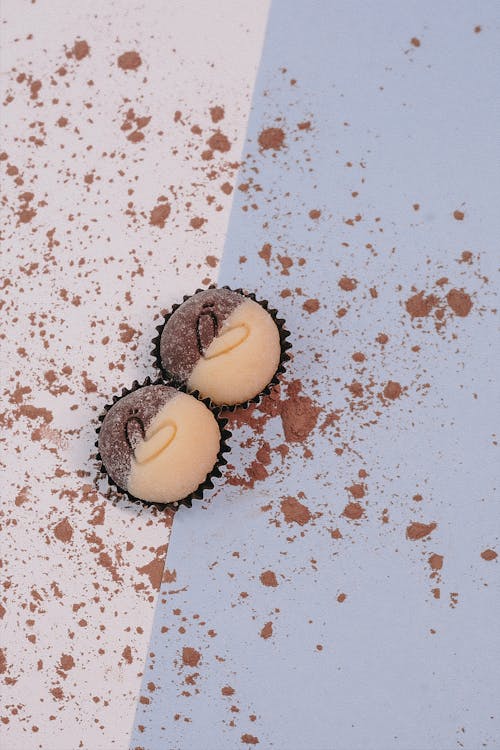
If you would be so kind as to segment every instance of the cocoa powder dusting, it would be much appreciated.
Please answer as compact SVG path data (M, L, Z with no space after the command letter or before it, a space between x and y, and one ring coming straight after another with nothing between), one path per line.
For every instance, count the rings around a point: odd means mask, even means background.
M350 520L358 520L362 518L365 512L362 506L357 502L349 502L345 507L342 513L342 515Z
M265 586L270 587L277 587L278 584L275 573L272 571L266 571L260 574L260 579L261 583Z
M497 558L498 556L497 552L492 549L487 548L482 552L481 553L481 558L486 561L491 561Z
M424 538L428 536L436 529L437 525L436 523L425 524L418 522L413 522L407 526L406 533L406 538L412 541L419 540Z
M469 294L462 290L453 289L448 292L446 299L449 305L456 315L462 317L466 317L472 309L472 302Z
M265 623L261 630L260 635L263 639L269 639L273 634L273 626L271 621Z
M284 144L285 135L282 129L273 127L265 129L259 134L258 143L262 150L266 150L270 149L275 151L281 149Z
M163 229L171 211L170 203L162 203L157 205L151 210L149 223L153 226L156 226Z
M139 54L135 51L129 51L122 54L118 57L117 63L120 68L125 71L130 70L136 70L142 65L142 60Z
M303 504L293 497L286 497L281 502L280 506L286 522L289 523L295 523L302 526L306 524L311 520L312 516L307 506Z
M64 543L70 542L73 536L73 528L69 522L68 518L65 518L57 524L54 528L54 536L60 541Z
M199 651L191 647L184 647L182 651L182 661L185 666L193 667L197 667L201 659L201 655Z

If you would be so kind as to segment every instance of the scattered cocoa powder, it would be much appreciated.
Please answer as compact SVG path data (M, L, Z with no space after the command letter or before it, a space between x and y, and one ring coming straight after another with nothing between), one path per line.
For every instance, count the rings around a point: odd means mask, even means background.
M266 150L271 149L275 151L281 149L284 144L285 135L282 129L271 127L261 131L258 138L258 143L262 150Z
M197 667L200 661L201 657L200 652L195 649L191 647L184 647L182 651L182 660L184 665L191 667Z
M365 512L362 506L357 502L349 502L345 507L342 513L342 515L350 520L358 520L362 518Z
M67 517L60 521L54 528L54 535L58 540L64 542L62 543L70 542L73 536L73 528L70 523Z
M275 573L272 571L264 571L260 576L260 580L263 585L267 587L277 587L278 584Z
M384 389L383 394L385 398L392 400L398 399L402 393L402 389L401 385L397 382L393 381L388 381Z
M224 109L223 107L219 106L215 106L210 108L210 113L212 121L215 125L217 123L223 119L225 114Z
M120 68L124 70L136 70L142 65L142 60L139 54L135 51L129 51L124 53L118 57L117 63Z
M246 733L241 736L241 742L245 744L250 744L254 745L259 744L259 739L255 736Z
M448 292L446 299L449 305L456 315L462 317L466 317L472 309L472 302L469 294L462 290L453 289Z
M311 520L312 516L307 506L298 501L295 497L288 496L281 501L281 510L287 523L296 523L301 526L306 524Z
M486 561L491 561L497 558L498 556L497 552L492 549L487 548L482 552L481 553L481 558Z
M163 229L171 211L170 203L162 203L157 205L151 210L150 215L150 219L149 223L153 226L156 226Z
M84 40L76 40L73 46L72 52L76 60L80 61L89 55L90 49L88 43Z
M315 312L319 309L320 305L319 301L316 299L309 299L304 302L302 306L304 310L310 314Z
M436 529L437 525L436 523L425 524L418 522L413 522L407 526L406 533L406 538L412 541L419 540L424 538L428 536Z
M348 276L343 276L338 282L338 286L345 291L352 291L356 289L358 283L356 279L347 277Z
M429 295L425 297L425 291L421 291L414 295L407 300L406 299L405 306L407 311L412 318L419 317L424 317L428 316L438 301L434 295Z
M271 621L265 623L261 630L260 635L263 639L267 639L271 637L273 634L273 626Z
M444 560L443 556L435 553L434 553L428 558L428 562L433 571L438 571L442 569L443 565L443 560Z

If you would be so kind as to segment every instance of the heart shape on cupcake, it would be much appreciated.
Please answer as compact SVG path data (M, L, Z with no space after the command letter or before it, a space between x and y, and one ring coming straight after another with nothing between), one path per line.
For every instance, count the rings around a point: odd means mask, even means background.
M140 465L147 463L158 457L161 453L169 447L175 438L177 431L177 427L175 423L169 420L160 425L147 439L145 438L138 443L135 447L133 455L135 462Z
M229 352L242 344L250 336L250 327L245 323L241 323L227 329L213 339L210 345L203 354L204 359L213 359Z

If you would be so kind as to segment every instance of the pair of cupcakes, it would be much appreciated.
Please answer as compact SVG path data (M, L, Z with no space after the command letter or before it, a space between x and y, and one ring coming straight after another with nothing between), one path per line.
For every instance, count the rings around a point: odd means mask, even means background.
M202 497L205 490L213 488L213 478L221 476L221 467L228 462L223 455L230 450L227 441L231 434L226 428L227 420L220 415L222 411L245 407L260 400L276 384L288 358L288 332L275 310L269 309L267 302L257 301L253 294L224 287L198 291L173 308L159 327L152 354L162 377L153 382L148 378L141 386L136 382L105 408L98 431L98 455L109 482L131 499L161 505L170 504L191 506L192 499Z

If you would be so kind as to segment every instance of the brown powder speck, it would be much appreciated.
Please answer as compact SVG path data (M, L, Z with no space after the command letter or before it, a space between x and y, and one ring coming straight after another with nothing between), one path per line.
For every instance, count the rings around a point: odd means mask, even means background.
M349 502L345 507L342 513L342 515L350 520L357 520L361 519L364 514L364 510L360 503L356 502Z
M223 119L225 114L224 108L220 106L215 106L211 108L210 107L210 112L211 118L213 123L217 123Z
M297 124L297 128L300 130L306 131L311 129L311 121L305 121Z
M234 688L228 685L226 686L224 686L221 690L222 695L226 696L230 696L234 695L235 691Z
M74 56L77 61L79 61L83 59L89 55L90 49L88 43L84 40L77 40L74 44L72 51Z
M63 654L61 655L60 664L60 668L64 671L68 671L72 669L75 665L75 664L74 660L72 656L67 654Z
M364 485L360 484L354 484L347 488L350 494L356 499L361 499L365 496L365 492Z
M134 337L137 333L137 331L126 323L120 323L119 327L120 331L120 339L122 343L130 343Z
M230 183L226 182L221 185L221 189L226 195L230 195L233 191L233 188Z
M155 558L142 567L137 568L137 571L142 575L147 575L149 578L152 589L159 590L162 581L166 549L166 545L163 545L157 549Z
M258 142L262 150L266 150L270 149L275 150L279 150L283 146L285 137L283 130L280 128L267 128L260 132L258 139Z
M297 395L294 389L289 389L290 397L280 404L279 409L285 436L287 442L304 442L315 427L321 409L314 404L310 397Z
M260 580L263 585L267 587L277 587L278 584L275 573L272 571L266 571L260 574Z
M215 268L216 267L218 262L218 258L214 256L210 255L205 257L206 262L211 268Z
M209 139L207 142L208 145L212 151L218 151L222 153L228 152L231 148L231 144L228 138L220 131L216 131Z
M269 243L265 243L262 247L258 254L266 263L268 266L271 256L271 246Z
M432 309L437 304L437 300L435 296L431 295L424 297L424 290L407 299L405 303L406 310L412 318L419 317L424 317L428 316Z
M270 638L273 634L273 626L271 621L265 623L260 632L260 636L264 639L266 639Z
M358 283L356 279L344 276L338 281L338 285L342 290L347 291L352 291L356 289Z
M462 221L464 218L464 212L463 212L459 210L455 210L453 213L453 217L458 221Z
M346 600L347 596L345 593L340 593L337 597L337 602L342 603Z
M492 549L487 548L482 552L481 553L481 558L486 561L491 561L497 558L498 556L497 552Z
M73 528L69 522L68 518L65 518L57 524L54 528L54 534L57 539L65 543L71 541L73 534Z
M5 649L0 649L0 674L5 674L5 673L7 669L7 665Z
M199 217L193 217L190 221L190 226L195 230L199 229L204 225L207 220L205 218Z
M309 299L304 302L302 306L304 310L310 314L315 312L319 309L320 305L319 301L316 299Z
M384 389L383 394L385 398L392 400L398 399L402 392L402 388L400 384L395 381L388 381Z
M469 294L468 294L462 290L453 289L448 292L446 299L449 305L456 315L462 317L466 317L472 308L472 302Z
M419 39L415 37L412 37L410 41L413 46L417 48L420 47L421 43Z
M301 526L306 524L310 521L312 516L307 506L301 503L296 498L288 496L281 501L281 510L287 523L296 523Z
M135 51L129 51L124 53L118 57L117 63L120 68L124 70L137 70L140 66L142 64L142 60L139 54Z
M131 648L128 644L123 650L122 655L123 659L129 664L132 664L133 660L131 649Z
M182 651L182 660L184 665L191 667L197 667L199 663L201 658L201 654L195 649L191 647L184 647Z
M425 524L417 522L413 522L406 528L406 538L412 541L419 540L424 538L432 533L436 529L437 525L436 523Z
M259 744L259 742L258 738L254 736L247 733L246 733L241 736L241 742L245 744Z
M157 205L151 210L150 215L150 219L149 223L153 226L156 226L160 228L164 228L165 223L169 216L171 211L171 206L167 203L162 203Z
M309 211L309 217L314 220L316 220L320 218L321 216L321 211L317 209L313 209Z
M443 556L435 553L434 553L428 558L428 562L432 570L435 571L441 570L443 566L443 560L444 560Z

